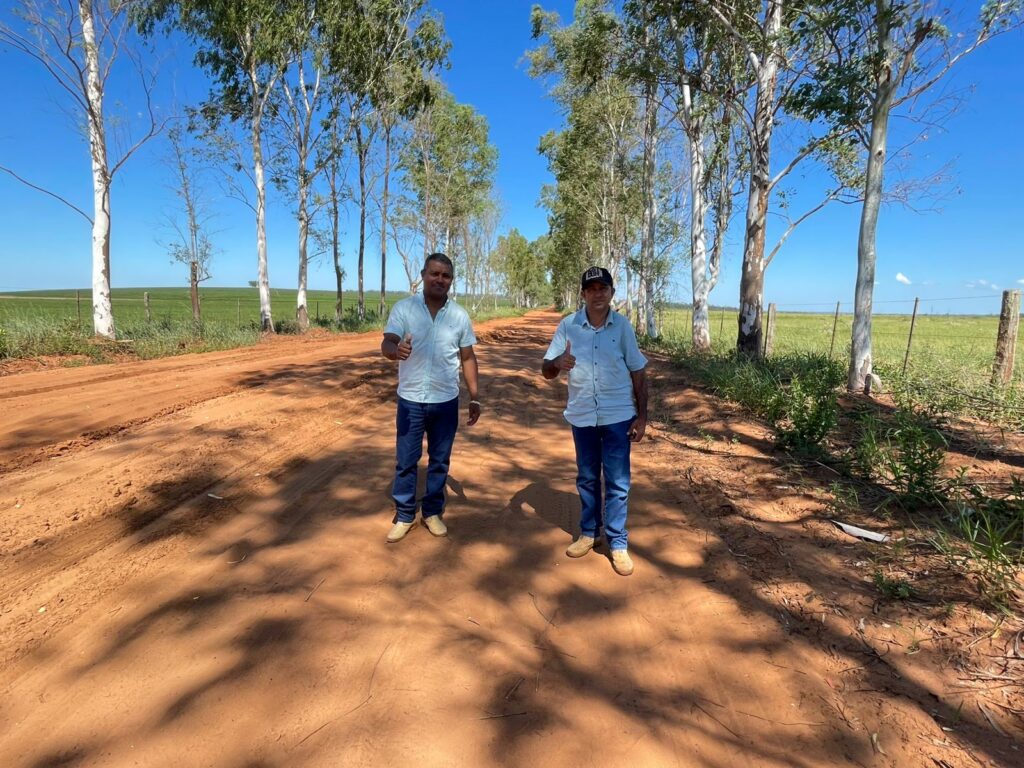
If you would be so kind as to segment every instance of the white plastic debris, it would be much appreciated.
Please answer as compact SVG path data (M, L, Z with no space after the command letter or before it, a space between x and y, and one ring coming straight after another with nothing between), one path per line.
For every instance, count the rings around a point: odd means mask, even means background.
M887 542L891 537L887 534L883 534L857 527L852 525L846 524L836 520L830 520L846 533L852 536L881 543Z

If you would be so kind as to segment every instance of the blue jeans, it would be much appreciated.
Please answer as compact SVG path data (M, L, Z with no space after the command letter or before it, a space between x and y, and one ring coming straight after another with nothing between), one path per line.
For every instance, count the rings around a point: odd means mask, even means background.
M572 427L576 452L578 473L576 483L582 506L581 519L581 535L598 538L602 524L611 550L626 549L628 536L626 526L628 499L630 484L630 443L628 434L633 418L613 424L591 427ZM602 469L604 478L604 503L602 506L601 481Z
M458 423L458 397L443 403L417 403L398 397L397 417L396 464L392 493L396 508L394 522L414 522L416 511L417 465L422 455L424 434L427 438L428 463L425 495L420 499L423 518L443 514L445 503L445 491L450 459Z

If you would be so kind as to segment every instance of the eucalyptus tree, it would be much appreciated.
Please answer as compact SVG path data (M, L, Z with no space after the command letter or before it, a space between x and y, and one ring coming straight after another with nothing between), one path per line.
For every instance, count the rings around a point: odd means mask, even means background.
M645 65L666 85L666 101L670 104L682 130L688 174L690 279L693 310L690 336L695 350L710 350L709 294L717 284L725 238L732 216L734 198L742 188L738 181L746 152L744 132L738 129L732 110L744 101L751 84L743 66L742 51L729 33L723 33L692 5L667 0L627 3L627 13L642 19L646 29L653 29L650 54Z
M198 111L212 131L225 122L243 122L247 128L255 203L258 279L261 330L270 333L274 331L271 309L266 234L266 185L264 151L265 121L280 79L297 55L295 30L301 26L299 20L309 14L309 3L304 0L149 0L139 12L139 26L148 34L159 26L182 31L196 47L195 61L212 77L213 87Z
M418 113L412 122L412 135L400 152L399 164L422 230L421 235L424 253L439 249L451 250L457 239L465 236L463 225L486 206L492 194L498 151L490 142L487 120L469 105L457 103L452 95L435 84L436 90L429 106Z
M950 27L956 22L947 6L932 0L877 0L870 4L844 0L839 2L809 3L806 27L815 62L815 78L792 93L792 109L818 114L851 131L866 156L858 244L853 330L847 384L849 391L864 390L873 372L871 329L878 221L882 202L885 198L884 169L888 159L889 116L903 105L922 113L921 100L964 57L1004 32L1021 27L1021 0L990 0L980 6L978 19L971 30L954 35Z
M678 39L681 30L706 28L707 33L694 40L704 62L692 70L684 54L679 56L680 75L694 88L701 87L720 101L721 115L715 122L723 134L728 121L742 131L746 157L742 162L746 174L743 261L740 284L737 351L756 358L762 353L761 320L765 271L795 228L835 199L851 200L851 189L858 181L848 139L849 128L821 122L815 110L790 110L790 97L811 75L812 63L801 43L807 35L806 5L782 0L739 0L733 4L717 0L666 0L657 4ZM794 170L813 158L832 175L828 185L802 214L790 214L790 194L782 185ZM767 249L768 214L773 200L788 225L772 249ZM773 147L777 126L786 124L788 152L773 169ZM799 197L802 203L813 194L803 187ZM720 202L730 200L720 194L727 187L717 183ZM717 72L711 82L704 82L704 72ZM716 217L720 216L724 206L715 203ZM714 144L721 146L725 136L718 135Z
M111 283L110 251L111 241L111 189L114 178L130 157L144 144L160 132L165 124L152 100L154 73L146 71L135 49L137 43L132 34L130 15L138 4L132 0L21 0L9 10L11 19L0 22L0 43L32 59L46 71L59 88L60 96L76 123L84 127L91 165L93 204L91 215L61 195L34 183L7 165L0 165L0 169L20 182L63 203L88 221L92 232L92 301L94 334L112 340L116 334L110 293ZM141 130L135 137L128 130L134 121L119 114L113 115L107 105L107 84L120 57L129 59L138 74L144 106L137 113L144 118Z
M605 0L584 0L576 4L573 22L563 27L558 14L534 7L531 16L533 38L539 41L538 47L528 52L531 77L556 80L548 92L567 114L567 127L560 133L551 133L541 138L540 151L546 156L557 185L544 191L541 199L548 208L552 241L550 266L556 303L570 303L578 290L572 287L584 262L597 263L625 276L624 285L631 284L631 254L639 240L643 222L643 187L642 132L641 97L634 81L624 71L624 56L627 51L625 31L613 4ZM629 289L625 293L627 302L633 301Z
M429 73L445 61L448 45L440 19L428 10L425 0L343 0L344 12L339 14L331 52L331 65L339 88L347 97L351 134L354 139L359 188L358 291L358 312L361 319L365 316L364 274L368 205L376 185L370 166L374 143L380 137L383 142L383 163L379 176L383 187L377 200L381 218L379 233L381 260L381 288L379 308L383 313L385 303L390 181L393 165L392 153L395 128L399 121L408 120L429 101L431 91L428 82Z
M167 246L171 260L188 266L190 275L190 292L193 320L197 324L201 322L201 308L198 291L199 283L211 278L210 268L214 252L209 225L213 215L204 181L205 174L197 151L189 142L188 132L180 125L175 125L168 133L170 151L168 159L172 180L169 185L178 201L178 210L167 215L167 222L173 236Z
M325 4L307 0L305 9L286 18L293 26L290 30L292 55L278 80L281 94L281 105L273 114L280 131L284 152L275 153L278 160L286 166L279 175L285 186L293 186L296 203L298 272L296 302L296 321L301 331L309 329L307 292L308 262L308 244L312 215L312 191L317 178L329 162L329 153L318 151L329 139L330 119L324 112L328 99L329 78L326 70L328 53L327 39L333 26L330 17L324 18L325 9L338 8L339 4Z
M445 62L449 47L441 21L437 16L424 12L426 0L378 0L371 7L368 41L376 52L375 67L368 78L370 99L376 108L374 115L379 124L383 147L381 178L382 189L378 201L380 216L380 270L381 278L379 310L382 316L386 309L386 287L389 204L389 188L395 162L393 149L396 129L402 122L408 121L429 104L432 94L428 79L431 73Z
M508 234L499 237L495 250L493 262L502 277L506 293L512 300L515 306L521 308L531 308L537 306L546 294L546 286L543 251L546 241L540 240L531 243L514 227Z

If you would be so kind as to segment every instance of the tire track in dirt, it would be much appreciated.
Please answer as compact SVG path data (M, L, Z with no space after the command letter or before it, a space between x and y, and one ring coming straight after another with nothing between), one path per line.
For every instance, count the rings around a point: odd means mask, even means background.
M789 483L758 428L677 380L664 361L652 361L652 437L635 448L630 540L638 572L627 580L616 576L602 553L571 562L562 553L573 532L577 507L571 437L560 417L565 384L542 382L536 370L556 317L540 314L479 328L483 418L473 429L459 429L450 481L447 539L434 539L419 525L397 546L383 544L391 513L387 492L393 465L393 369L375 355L377 338L275 351L259 370L245 366L202 376L195 386L240 388L131 426L60 457L7 474L0 492L0 660L0 760L4 766L163 764L168 760L227 766L550 766L675 765L730 766L915 765L934 757L956 766L973 764L973 753L998 763L1008 748L965 719L956 745L930 746L936 727L918 690L894 688L887 668L849 672L852 618L817 619L835 589L857 598L815 518L814 499L774 487ZM699 451L698 425L739 442ZM836 682L855 676L876 693L853 695ZM848 713L841 718L829 704L838 697ZM887 754L874 752L872 732Z
M258 424L272 414L291 382L263 387L258 396L237 393L206 399L126 425L92 445L80 444L79 451L54 463L43 478L28 470L6 476L0 504L7 508L38 508L48 518L37 537L27 519L18 519L18 539L7 525L0 534L5 554L0 570L0 605L4 614L26 607L65 606L60 596L78 583L104 584L107 592L125 581L118 574L131 574L174 549L166 545L145 547L153 539L171 538L177 529L193 537L226 517L232 516L251 494L253 467L271 468L263 476L270 478L283 467L293 467L301 456L317 452L344 434L356 439L348 423L380 408L390 394L383 364L373 372L336 371L346 394L346 411L337 418L307 417L298 426L298 438L262 448L268 435ZM32 613L3 638L0 656L7 664L31 651L45 637L69 623L104 594L103 588L58 612L59 618L42 622ZM246 434L255 450L215 469L190 475L205 442L219 442L216 434L203 437L204 425L217 421L227 411L229 422L220 422L219 431ZM73 503L83 484L95 483L98 476L108 478L115 497L95 498L101 508L86 519L78 520L84 506ZM128 496L140 488L129 480L124 495L118 477L123 469L135 476L165 478L155 491ZM208 496L216 490L215 496L239 498L228 505ZM314 407L330 402L329 396L309 404ZM133 433L126 442L115 439L121 433ZM51 530L50 519L58 526Z

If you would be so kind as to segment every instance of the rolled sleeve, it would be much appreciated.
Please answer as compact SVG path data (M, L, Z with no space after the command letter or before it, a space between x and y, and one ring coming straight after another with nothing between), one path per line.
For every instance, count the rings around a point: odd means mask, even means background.
M630 372L636 372L645 368L648 362L647 358L640 351L635 332L630 324L626 323L623 335L624 348L623 352L626 365Z
M459 347L464 348L471 347L477 343L477 339L474 333L471 320L467 315L464 319L463 326L459 342Z
M397 336L402 339L406 333L406 315L404 311L404 307L401 302L397 302L392 308L387 321L384 331L385 334L392 334Z
M564 353L567 341L566 320L562 320L557 327L551 342L544 356L544 360L552 360Z

